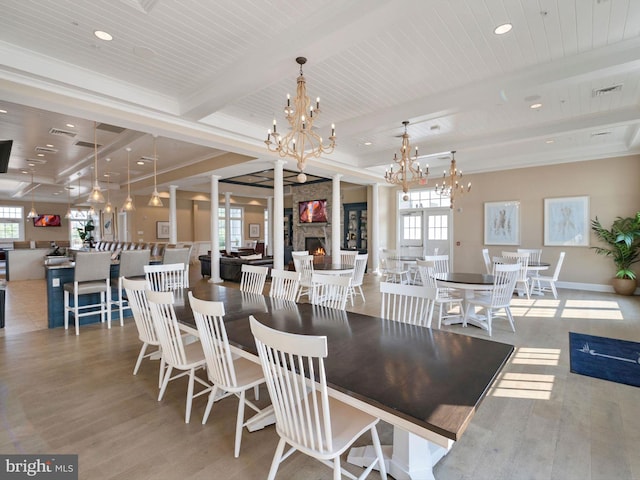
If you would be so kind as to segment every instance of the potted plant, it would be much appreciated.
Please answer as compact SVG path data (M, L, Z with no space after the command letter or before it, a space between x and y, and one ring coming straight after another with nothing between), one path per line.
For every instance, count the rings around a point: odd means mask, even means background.
M92 219L89 219L84 225L83 227L77 227L78 234L84 245L90 248L93 246L94 237L92 233L95 229Z
M591 229L599 240L607 244L609 248L599 247L591 247L599 254L612 257L617 270L613 283L613 287L617 294L632 295L637 286L636 273L630 269L632 264L640 261L640 211L633 217L617 217L609 230L603 227L597 217L591 221Z

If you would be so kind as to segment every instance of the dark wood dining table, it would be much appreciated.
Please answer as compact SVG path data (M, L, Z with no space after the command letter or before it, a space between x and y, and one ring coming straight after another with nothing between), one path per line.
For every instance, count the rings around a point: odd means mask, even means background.
M325 361L327 380L333 396L372 414L397 427L448 451L464 432L487 391L514 350L512 345L397 322L361 314L244 293L237 289L210 284L199 284L190 289L197 298L222 302L225 306L225 324L230 343L246 355L258 357L248 318L250 314L262 323L276 329L293 333L326 336L328 341L328 356ZM186 325L196 329L186 293L177 295L175 308L178 319ZM430 453L424 450L419 456L428 458Z

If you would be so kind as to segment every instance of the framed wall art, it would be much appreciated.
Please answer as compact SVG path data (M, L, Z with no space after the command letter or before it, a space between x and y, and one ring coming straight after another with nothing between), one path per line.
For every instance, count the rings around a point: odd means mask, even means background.
M520 245L520 201L502 201L500 202L485 202L484 207L484 245Z
M260 225L258 224L250 224L249 227L249 237L252 238L259 238L260 234Z
M577 196L575 197L550 198L544 199L544 246L589 246L589 196Z
M101 236L102 240L112 241L115 240L116 233L115 226L115 217L114 212L108 213L102 210L101 215Z
M170 225L168 221L157 221L156 224L156 230L157 228L156 237L158 239L169 239L170 233L170 229L169 225Z

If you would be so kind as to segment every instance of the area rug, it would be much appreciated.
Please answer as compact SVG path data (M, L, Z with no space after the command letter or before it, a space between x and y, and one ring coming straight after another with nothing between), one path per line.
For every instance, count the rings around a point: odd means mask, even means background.
M616 339L569 332L570 360L570 372L634 386L640 387L640 343Z

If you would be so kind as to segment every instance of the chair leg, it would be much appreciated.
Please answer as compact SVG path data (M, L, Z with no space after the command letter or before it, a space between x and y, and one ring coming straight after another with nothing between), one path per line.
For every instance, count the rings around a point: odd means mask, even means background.
M371 435L373 443L374 449L378 458L378 468L382 479L385 480L387 479L387 474L385 461L382 450L377 430L375 424L371 429Z
M342 476L342 472L340 462L340 457L338 456L333 459L334 466L333 469L333 480L341 480Z
M161 388L163 382L165 370L165 362L160 349L157 351L161 354L160 360L159 373L159 377L158 388Z
M214 385L210 393L203 417L202 422L203 426L207 421L209 416L213 405L215 401L215 397L217 392L217 387L218 386Z
M550 281L550 286L555 300L556 298L557 300L557 292L556 288L555 283L553 280L551 283Z
M164 377L157 401L161 401L166 389L169 379L170 379L173 368L172 366L168 366L165 373L164 372Z
M70 306L69 303L69 292L65 290L64 293L64 326L65 330L68 330Z
M513 332L515 332L515 329L514 320L509 306L508 306L506 307L505 308L505 312L511 326Z
M243 390L240 394L237 414L235 438L234 455L235 459L239 457L241 443L244 418L245 396L247 390Z
M189 377L187 394L187 398L185 414L185 423L189 423L190 419L193 396L194 386L195 368L191 368L189 373Z
M74 296L74 313L75 331L76 335L79 335L79 313L78 298L77 289L75 289Z
M133 375L136 375L143 359L145 355L147 347L148 347L148 343L144 342L142 346L139 354L134 368Z
M488 333L491 338L492 335L492 312L491 308L486 308L487 320Z
M256 385L254 388L254 398L256 401L259 400L259 385Z
M362 286L359 285L358 288L361 296L363 300L363 302L367 302L366 301L363 291Z
M286 443L284 439L280 437L280 439L275 452L270 469L267 480L275 480L276 475Z

